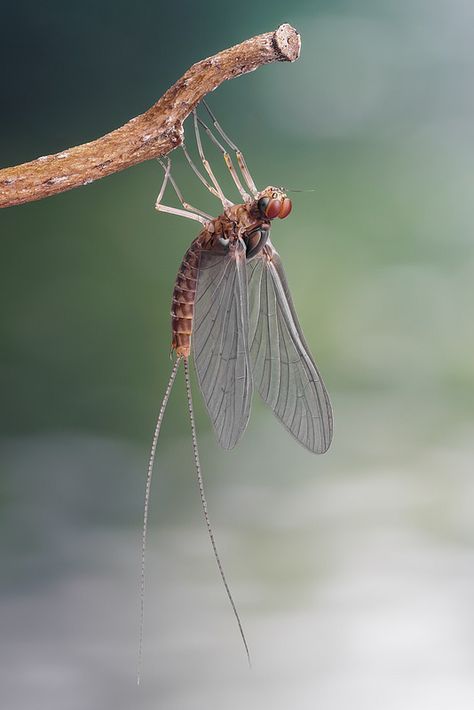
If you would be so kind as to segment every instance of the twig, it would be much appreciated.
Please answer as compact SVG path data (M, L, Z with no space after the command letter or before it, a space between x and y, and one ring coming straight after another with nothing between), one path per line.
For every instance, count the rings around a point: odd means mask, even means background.
M165 155L183 142L183 122L200 100L224 81L254 70L262 65L278 61L293 61L298 58L300 50L300 36L290 24L283 24L277 30L254 37L195 64L146 112L132 119L119 128L94 141L74 147L53 155L40 157L30 162L0 170L0 207L8 207L44 198L91 182L140 162Z

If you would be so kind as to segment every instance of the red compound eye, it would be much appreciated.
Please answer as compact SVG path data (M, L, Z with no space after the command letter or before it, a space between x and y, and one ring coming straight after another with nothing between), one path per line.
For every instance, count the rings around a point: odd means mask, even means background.
M274 219L279 215L282 204L279 199L271 199L265 211L265 215L270 219Z
M282 219L286 218L290 213L292 209L292 203L290 199L285 197L282 202L281 205L279 212L278 217Z

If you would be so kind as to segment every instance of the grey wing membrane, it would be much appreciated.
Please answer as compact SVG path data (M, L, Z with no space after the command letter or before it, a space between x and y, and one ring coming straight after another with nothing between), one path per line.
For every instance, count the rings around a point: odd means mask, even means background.
M192 340L195 366L199 385L220 445L227 450L233 448L246 428L250 414L252 391L252 382L248 344L248 314L247 281L245 265L245 245L240 240L224 254L203 250L201 254L197 283Z
M328 449L332 439L333 423L331 406L326 389L308 348L298 321L279 256L268 241L265 250L247 264L250 304L251 302L249 341L254 383L262 398L290 432L303 446L315 453L323 453Z

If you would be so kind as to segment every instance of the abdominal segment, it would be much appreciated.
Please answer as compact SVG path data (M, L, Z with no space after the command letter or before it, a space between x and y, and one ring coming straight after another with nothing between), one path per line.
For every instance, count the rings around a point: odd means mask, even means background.
M190 351L194 312L194 305L199 264L200 247L196 240L185 254L177 276L173 294L171 313L172 319L172 346L178 357L189 357Z

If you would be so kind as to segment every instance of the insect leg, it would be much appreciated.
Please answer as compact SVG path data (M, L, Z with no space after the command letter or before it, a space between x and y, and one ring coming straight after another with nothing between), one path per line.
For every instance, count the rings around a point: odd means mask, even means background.
M239 166L247 186L254 197L257 197L258 191L248 168L244 156L240 150L227 135L222 128L211 110L205 100L201 100L210 116L214 126L220 135L230 148L235 151Z
M213 134L207 125L198 117L197 119L199 123L203 128L208 136L221 152L222 152L224 160L238 190L243 200L248 201L250 197L243 187L240 181L229 153L222 145Z
M200 463L195 424L189 370L189 362L187 356L184 359L184 368L188 406L192 435L192 440L196 471L198 484L202 507L206 524L214 555L226 592L234 614L245 649L249 665L251 665L250 653L246 638L240 618L227 581L219 555L210 521L204 487Z
M141 554L140 596L139 646L138 651L137 684L140 683L142 660L143 642L144 620L145 592L145 564L148 524L149 507L152 477L155 457L159 434L165 411L181 360L182 359L178 357L175 362L165 392L160 408L153 436L152 441L148 464L145 490Z
M178 198L182 205L186 210L191 211L204 217L209 221L213 219L212 216L206 213L199 209L194 207L185 201L182 194L175 181L173 177L170 172L169 179L175 191ZM160 158L158 161L165 171L167 171L167 167ZM168 159L170 164L170 159Z
M209 221L209 217L205 217L202 215L182 209L180 209L163 205L161 203L167 183L170 178L171 162L168 157L168 163L166 168L163 182L155 204L155 210L184 217L198 221L205 226Z
M191 156L190 156L184 143L183 142L182 147L183 151L188 162L193 171L199 179L210 192L219 199L219 195L215 189L210 185L202 174L198 169L192 160Z
M226 209L234 204L226 198L210 166L209 162L206 158L203 150L196 110L194 110L193 113L195 134L198 151L200 157L204 167L210 178L216 190L224 208Z

